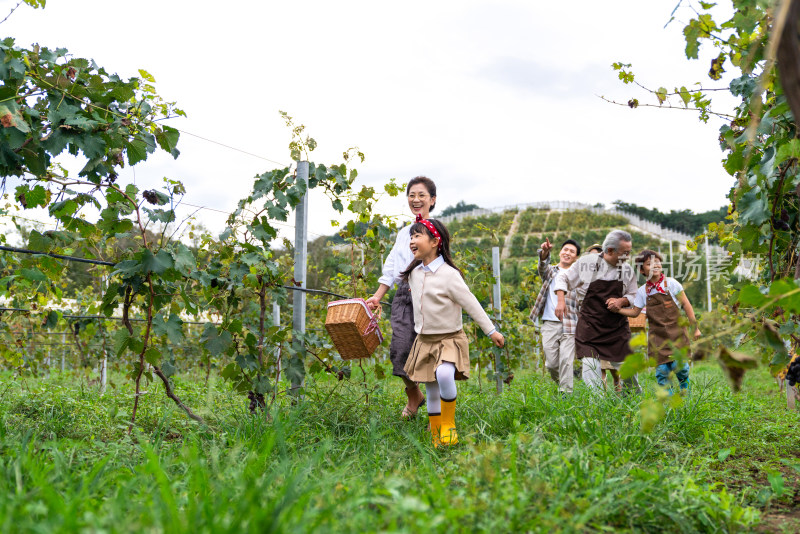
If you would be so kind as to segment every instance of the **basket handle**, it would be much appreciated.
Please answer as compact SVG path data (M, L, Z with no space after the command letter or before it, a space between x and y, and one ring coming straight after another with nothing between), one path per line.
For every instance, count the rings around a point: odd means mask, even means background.
M378 327L378 320L381 314L380 304L376 313L372 312L366 304L365 299L360 299L367 312L369 319L369 323L365 329L363 335L365 336L370 334L375 331L377 331L377 335L380 343L383 341L383 337Z
M375 315L370 314L370 320L363 334L365 336L371 333L377 329L378 327L378 323L377 319Z

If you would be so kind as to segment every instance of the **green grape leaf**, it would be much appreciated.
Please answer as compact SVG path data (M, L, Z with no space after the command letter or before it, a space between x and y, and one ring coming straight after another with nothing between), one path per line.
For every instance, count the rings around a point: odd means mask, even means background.
M149 249L145 249L142 255L142 259L141 263L144 274L150 273L161 274L175 265L171 255L165 250L159 250L157 254L154 255Z
M213 323L205 323L203 334L199 337L203 345L212 355L219 355L224 353L232 343L232 338L230 332L222 330L221 334Z
M768 299L768 297L762 294L759 288L753 285L748 285L739 290L738 303L746 307L752 307L757 308L763 305Z
M22 277L31 281L38 282L47 282L48 279L44 273L38 269L34 268L23 268L19 270Z
M145 353L145 361L150 364L154 366L158 366L161 362L162 354L158 348L150 346Z
M156 335L166 335L172 344L181 344L185 338L182 330L183 322L177 314L170 314L169 318L165 321L163 312L159 312L154 318L153 323L153 330Z
M161 366L161 370L167 378L174 376L178 370L176 366L174 365L173 361L165 360Z

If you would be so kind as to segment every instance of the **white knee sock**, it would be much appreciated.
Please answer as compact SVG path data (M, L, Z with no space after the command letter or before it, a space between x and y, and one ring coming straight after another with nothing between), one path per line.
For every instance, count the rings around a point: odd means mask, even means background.
M438 382L425 382L426 390L426 405L428 414L440 414L441 412L440 392Z
M443 362L436 370L436 376L439 388L441 398L451 402L457 398L457 390L455 380L455 374L456 370L455 365L449 362Z

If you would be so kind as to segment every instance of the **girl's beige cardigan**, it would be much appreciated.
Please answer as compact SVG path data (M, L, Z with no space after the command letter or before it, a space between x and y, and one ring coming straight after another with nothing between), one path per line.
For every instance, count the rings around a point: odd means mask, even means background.
M462 307L487 335L496 328L457 270L445 263L439 266L435 272L423 270L421 265L409 273L409 283L412 295L415 325L415 331L419 334L440 334L456 332L462 328Z

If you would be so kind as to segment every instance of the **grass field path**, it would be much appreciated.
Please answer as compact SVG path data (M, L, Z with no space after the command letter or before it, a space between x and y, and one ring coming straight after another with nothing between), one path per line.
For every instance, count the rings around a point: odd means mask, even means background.
M501 255L501 261L506 260L510 257L511 251L511 246L514 235L517 233L519 226L520 219L524 211L520 210L516 214L509 229L508 233L505 237L504 244Z

